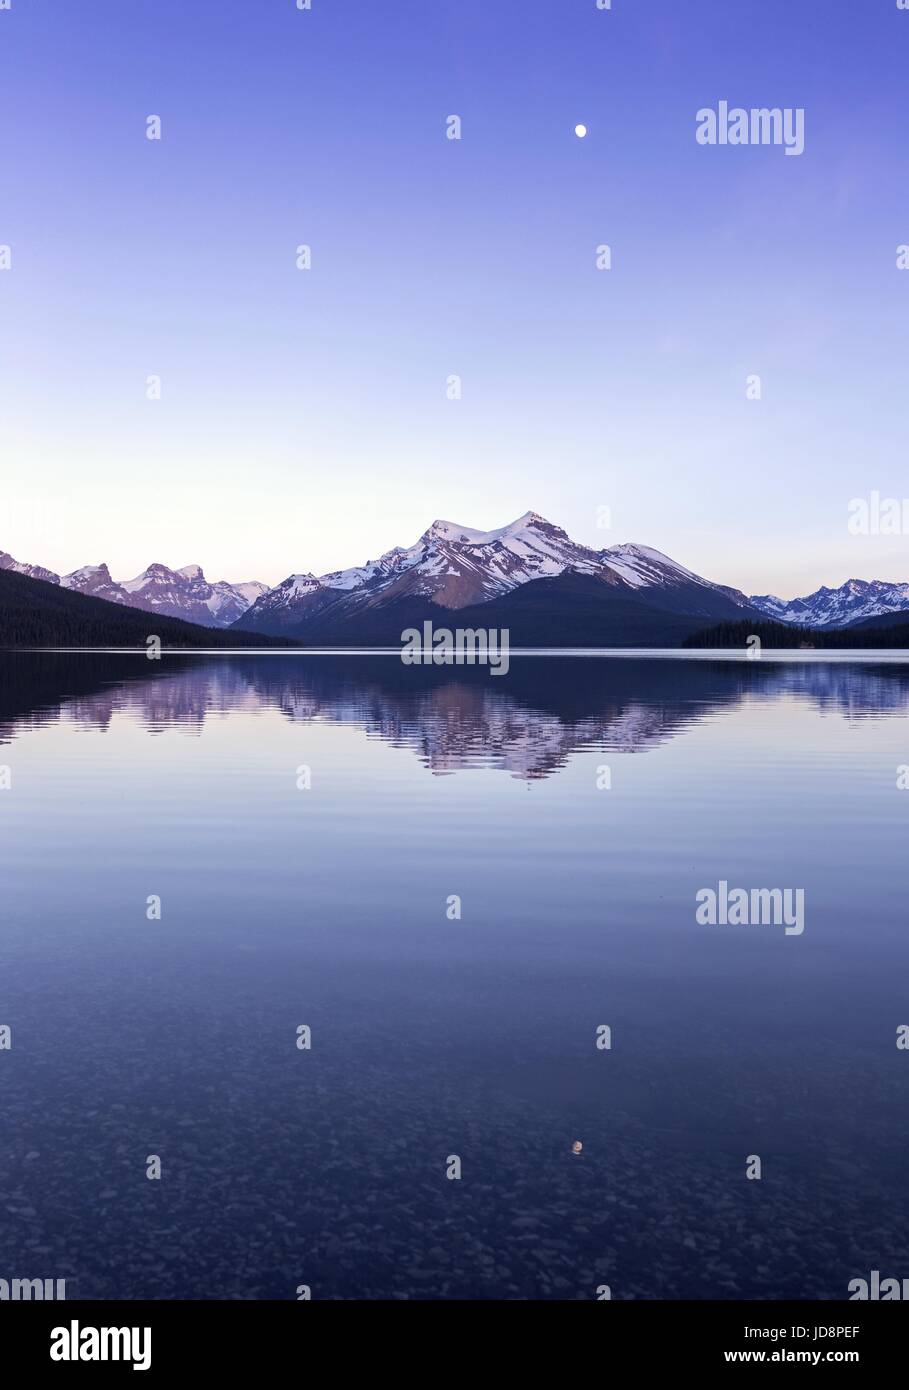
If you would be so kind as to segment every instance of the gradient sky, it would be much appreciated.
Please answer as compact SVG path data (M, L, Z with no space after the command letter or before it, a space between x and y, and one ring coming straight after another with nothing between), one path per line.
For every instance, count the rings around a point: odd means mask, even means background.
M155 561L203 564L210 578L264 579L361 563L395 544L410 545L436 516L490 529L534 508L588 544L649 543L716 581L789 596L854 576L909 580L909 537L851 537L846 526L850 498L908 495L909 273L896 270L896 246L909 242L909 14L885 0L617 0L604 12L591 0L315 0L305 13L291 0L16 0L0 17L0 242L12 246L12 270L0 273L0 549L62 571L105 559L120 579ZM776 147L708 148L695 143L695 112L722 99L745 106L804 106L807 150L795 159ZM295 246L313 246L313 270L295 269ZM596 245L613 247L613 270L595 270ZM746 400L747 374L762 375L763 400ZM445 399L448 374L463 377L463 400ZM148 114L162 117L162 141L144 138ZM462 117L462 141L445 139L446 116ZM162 376L162 400L145 399L147 375ZM596 527L602 506L612 509L612 530Z

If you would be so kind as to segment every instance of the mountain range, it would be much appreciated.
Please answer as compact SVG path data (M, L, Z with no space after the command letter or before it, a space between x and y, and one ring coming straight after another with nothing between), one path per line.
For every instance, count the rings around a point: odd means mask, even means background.
M201 626L225 628L231 626L269 587L255 580L238 583L207 580L200 566L190 565L176 571L158 563L153 564L135 578L121 582L113 579L106 564L89 565L62 576L42 566L19 562L6 552L0 551L0 570L7 570L54 584L78 593L169 617L179 618Z
M753 611L744 593L704 579L659 552L646 546L629 544L599 550L574 542L564 530L531 511L501 529L485 532L437 519L410 548L395 547L363 566L322 575L294 574L258 598L237 624L247 630L330 644L339 640L369 644L398 644L402 630L430 618L439 626L459 626L508 627L513 645L563 645L574 637L583 643L645 645L679 640L707 622L741 617Z
M146 650L149 637L156 635L167 649L228 649L243 647L297 646L295 642L243 632L205 627L156 612L153 617L139 608L70 590L63 585L7 568L0 570L0 649L109 647Z
M811 594L786 601L773 595L751 596L750 603L762 613L776 621L818 629L848 626L909 611L909 583L850 579L837 589L821 587Z
M770 594L749 596L734 588L708 580L649 546L630 543L599 549L575 542L563 529L532 511L501 528L485 532L443 520L434 521L413 546L395 547L363 565L319 575L296 572L272 588L258 581L208 581L198 564L174 570L155 562L133 580L114 580L105 564L89 565L63 576L0 552L0 569L99 600L211 628L320 645L399 645L401 632L430 618L437 627L506 627L513 646L628 646L677 645L714 625L765 620L821 631L879 624L909 611L909 584L851 580L837 589L824 588L789 601Z

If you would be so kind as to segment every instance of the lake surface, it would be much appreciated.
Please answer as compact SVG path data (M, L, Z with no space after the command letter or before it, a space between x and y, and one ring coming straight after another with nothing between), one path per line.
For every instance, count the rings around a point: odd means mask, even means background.
M513 657L509 673L404 667L399 659L307 655L200 657L9 655L0 657L0 756L13 785L0 793L0 1023L12 1027L12 1049L0 1053L0 1277L66 1278L68 1298L294 1298L305 1283L315 1298L594 1298L605 1283L615 1298L844 1298L853 1277L909 1277L909 1052L896 1048L897 1027L909 1023L908 792L898 789L899 767L909 763L909 666L888 662ZM719 883L805 890L804 932L788 935L782 925L699 925L695 894ZM761 1180L745 1178L748 1156L761 1157ZM146 1178L147 1156L160 1156L161 1180ZM599 1026L611 1027L611 1049L596 1047ZM297 1048L298 1026L311 1028L311 1049ZM451 1155L461 1159L461 1180L446 1178Z

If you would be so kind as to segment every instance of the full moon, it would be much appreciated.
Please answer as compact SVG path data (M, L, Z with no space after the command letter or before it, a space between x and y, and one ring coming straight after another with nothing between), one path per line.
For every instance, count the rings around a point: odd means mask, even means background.
M586 136L587 132L587 127L583 124L577 124L575 127L575 133L578 138L582 138Z

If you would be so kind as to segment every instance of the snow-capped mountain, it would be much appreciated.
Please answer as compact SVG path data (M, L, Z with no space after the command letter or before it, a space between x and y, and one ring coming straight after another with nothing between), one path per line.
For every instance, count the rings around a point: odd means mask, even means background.
M909 583L856 580L788 601L771 594L752 596L705 578L651 547L631 542L600 550L574 541L565 530L531 510L504 527L486 531L436 519L412 546L396 546L365 564L323 574L295 573L271 589L259 581L209 581L198 564L175 570L156 562L132 579L115 580L106 564L88 565L62 576L42 566L22 562L0 550L0 568L93 597L213 628L234 627L334 645L352 641L384 643L401 617L406 625L439 609L465 613L471 622L493 626L513 621L527 640L536 624L549 640L585 639L593 629L604 643L615 641L625 628L652 642L683 640L686 623L692 631L719 621L762 617L819 629L846 627L909 612ZM667 621L654 622L654 609Z
M127 603L127 596L123 588L113 580L106 564L85 566L59 579L61 586L69 589L113 602Z
M37 578L86 595L211 627L228 627L234 624L269 587L258 581L235 583L207 580L200 566L192 564L174 572L162 564L154 564L133 580L114 581L106 564L84 566L63 577L40 566L18 562L5 552L0 552L0 569L9 569L32 578Z
M727 615L730 603L734 609L748 610L751 602L741 591L703 578L655 549L638 544L626 543L599 552L601 559L642 597L661 607L677 611L712 616Z
M56 584L60 582L60 576L44 567L17 561L7 552L0 551L0 570L7 570Z
M316 576L310 573L292 575L261 597L243 617L243 627L277 634L302 630L316 619L339 626L373 609L422 601L455 611L492 602L528 584L572 573L597 579L604 597L624 598L672 612L717 619L741 616L750 609L746 597L737 591L708 581L650 547L628 544L600 551L573 541L564 530L532 511L501 528L487 532L436 519L412 547L397 547L359 567Z
M812 594L786 601L774 595L751 596L750 604L764 614L778 621L816 628L843 627L870 619L909 610L909 584L851 579L838 588L821 587Z
M209 582L199 565L190 565L175 571L157 562L133 579L120 584L125 597L123 601L140 608L182 618L204 626L225 627L233 625L268 588L256 580L234 585L225 581Z

